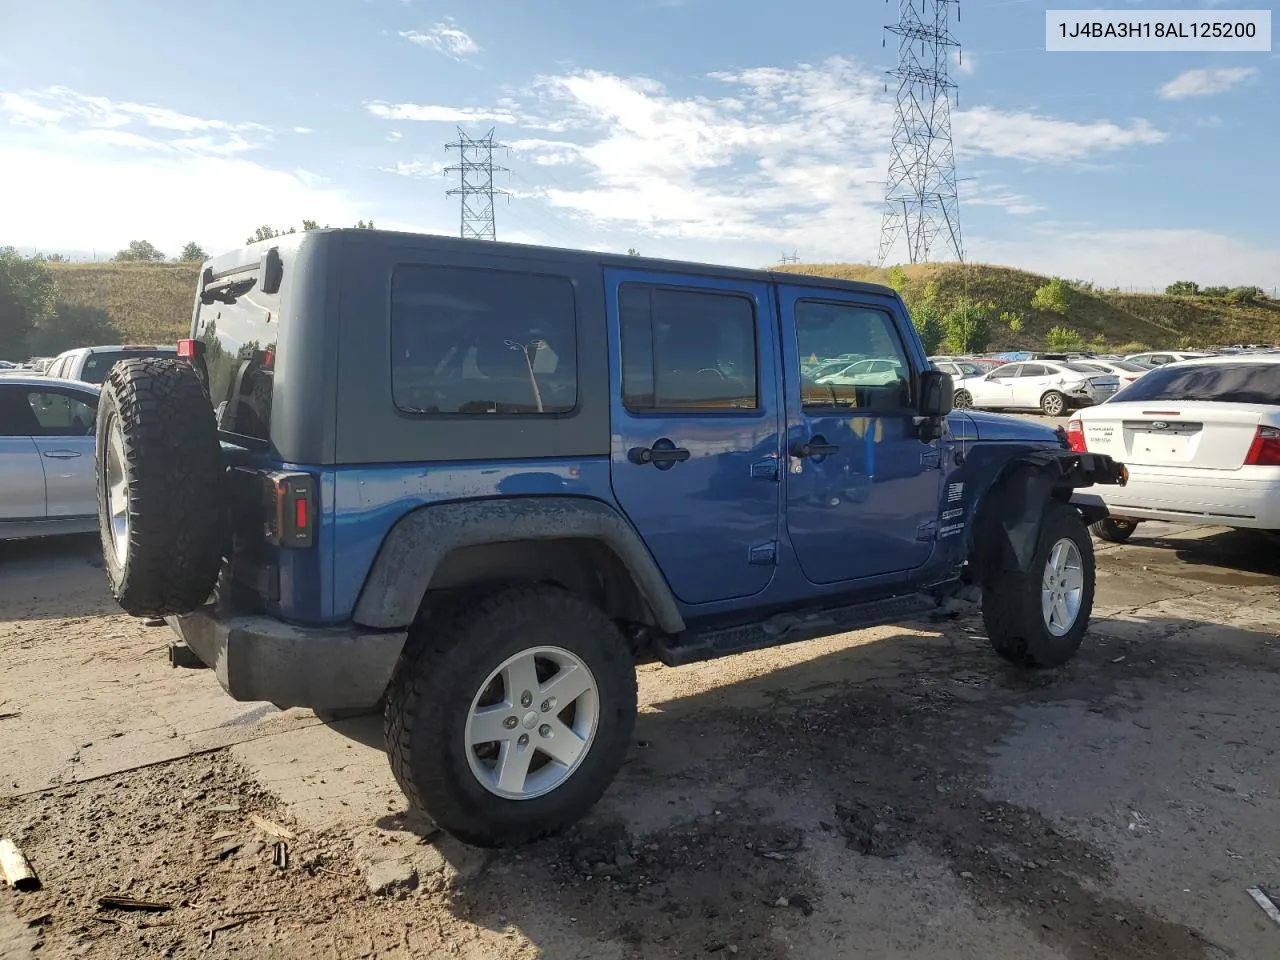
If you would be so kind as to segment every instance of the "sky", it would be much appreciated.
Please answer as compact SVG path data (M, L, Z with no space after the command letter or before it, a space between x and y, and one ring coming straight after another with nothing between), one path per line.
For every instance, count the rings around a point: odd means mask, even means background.
M0 0L0 245L107 257L133 239L147 239L172 256L190 240L212 253L239 245L259 224L287 227L307 218L336 226L371 219L380 227L457 235L460 200L446 196L458 130L500 141L496 221L498 239L749 266L768 266L786 254L807 262L876 262L895 101L886 80L897 50L882 28L897 17L897 2L816 0L347 0L225 0L206 6L159 0L65 0L49 5ZM1176 280L1273 288L1280 280L1280 199L1274 158L1280 153L1280 53L1046 53L1045 8L1101 7L1062 0L964 0L954 31L962 47L952 66L958 97L952 116L965 257L1126 288L1158 287ZM1146 0L1145 9L1210 8L1208 0ZM1143 0L1111 0L1111 8L1144 9ZM908 258L899 245L888 262Z

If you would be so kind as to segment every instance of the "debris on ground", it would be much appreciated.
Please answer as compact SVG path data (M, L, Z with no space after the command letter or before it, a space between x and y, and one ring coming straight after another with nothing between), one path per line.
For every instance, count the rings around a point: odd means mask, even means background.
M1247 893L1254 899L1267 915L1272 920L1280 925L1280 908L1263 889L1257 886L1248 888Z
M108 895L99 898L98 902L101 909L115 909L127 911L158 912L166 912L172 909L172 904L158 901L152 901L120 895Z
M259 829L270 836L274 837L281 840L291 840L295 839L295 834L286 828L272 821L266 819L257 814L251 814L248 819Z
M0 870L9 886L20 892L30 892L40 889L41 884L26 856L11 839L0 839Z

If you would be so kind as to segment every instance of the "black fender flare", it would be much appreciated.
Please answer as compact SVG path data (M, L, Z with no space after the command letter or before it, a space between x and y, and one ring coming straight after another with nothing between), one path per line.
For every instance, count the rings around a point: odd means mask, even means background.
M359 596L353 617L356 623L372 628L403 629L412 624L441 559L456 548L502 542L574 538L596 540L610 548L623 563L659 627L667 633L678 633L686 627L667 582L637 532L617 510L602 501L587 498L548 496L486 499L426 505L409 512L392 527L379 550Z
M1071 503L1072 491L1096 483L1123 484L1128 477L1123 468L1107 457L1055 449L1025 451L1005 462L994 474L991 481L979 494L976 500L966 546L967 555L974 559L979 575L1003 569L1026 571L1031 564L1047 504L1051 498L1071 505L1088 525L1107 516L1106 507Z

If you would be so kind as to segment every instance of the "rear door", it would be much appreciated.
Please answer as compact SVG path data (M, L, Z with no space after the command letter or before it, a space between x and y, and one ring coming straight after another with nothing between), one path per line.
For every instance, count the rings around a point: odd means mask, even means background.
M899 333L890 298L803 287L780 286L788 431L786 494L786 528L802 572L813 583L830 584L906 572L924 565L932 554L941 483L937 445L921 443L916 431L912 370L923 368L924 357L916 357ZM848 384L818 383L801 375L799 357L857 354L887 372L850 379Z
M46 514L49 519L66 519L95 516L98 510L95 480L94 437L97 396L91 393L57 388L42 388L28 390L27 400L39 425L33 441L40 454L44 472L46 497Z
M776 321L768 284L612 269L604 271L610 320L612 401L612 486L619 504L643 537L677 597L689 605L755 595L766 588L774 576L780 520L780 402L777 378Z
M1030 409L1039 407L1043 393L1049 388L1051 377L1050 369L1043 364L1035 363L1025 363L1020 365L1016 378L1010 381L1012 396L1012 405L1018 408Z
M32 436L38 429L38 423L27 402L26 395L29 388L21 385L0 383L0 479L0 521L21 520L43 520L46 514L45 481L41 458Z

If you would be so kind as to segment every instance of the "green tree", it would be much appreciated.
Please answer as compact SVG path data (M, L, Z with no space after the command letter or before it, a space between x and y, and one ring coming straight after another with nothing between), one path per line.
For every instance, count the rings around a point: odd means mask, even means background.
M65 263L70 262L68 257L66 255L59 253L40 254L38 258L50 263Z
M905 291L907 283L907 276L905 271L901 265L895 265L889 269L888 279L889 285L897 292L901 295Z
M927 355L935 354L946 335L946 331L940 311L934 301L925 301L910 312L911 319L922 341Z
M0 251L0 357L18 359L26 356L30 337L37 324L45 320L52 310L56 288L53 276L45 262L38 258L24 258L13 247L2 247Z
M996 306L989 302L961 302L953 306L945 315L942 322L945 330L944 343L948 352L961 354L984 351L990 343L993 333L992 319Z
M1082 344L1082 339L1077 332L1063 326L1053 326L1046 335L1046 343L1050 350L1057 351L1064 351L1079 348Z
M1060 278L1055 277L1035 290L1031 305L1036 309L1054 313L1064 316L1068 315L1070 308L1070 286Z
M1107 342L1104 334L1099 331L1092 339L1089 345L1091 350L1096 353L1101 353L1106 351L1107 347Z
M196 242L189 242L183 248L178 259L182 262L194 262L201 263L208 258L207 253Z
M1242 287L1235 287L1228 291L1226 298L1229 302L1236 304L1253 304L1266 299L1264 291L1256 286L1246 286Z
M144 240L135 240L130 242L127 248L118 252L113 259L122 262L161 262L166 259L164 254L148 241Z
M366 221L362 219L355 224L356 229L376 229L373 220Z
M255 232L246 239L246 244L250 244L290 234L296 233L296 229L291 227L286 231L282 231L269 225L265 225L257 227Z
M1021 333L1024 327L1024 321L1019 313L1007 311L1003 311L1000 315L999 322L1015 335Z
M59 302L49 314L37 321L29 339L31 353L38 356L50 356L75 347L118 342L122 335L106 310L96 307Z
M302 219L302 230L305 232L320 228L319 227L318 221L306 219Z
M635 248L628 248L627 253L630 256L638 256L640 255L639 251Z
M1224 286L1210 286L1202 289L1200 294L1206 297L1219 298L1225 298L1230 292L1229 288Z
M1178 281L1167 286L1165 290L1166 294L1172 296L1194 296L1200 294L1200 289L1197 283L1190 281Z

